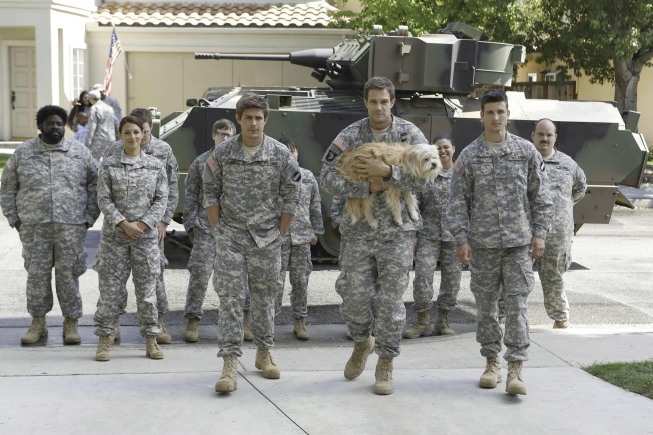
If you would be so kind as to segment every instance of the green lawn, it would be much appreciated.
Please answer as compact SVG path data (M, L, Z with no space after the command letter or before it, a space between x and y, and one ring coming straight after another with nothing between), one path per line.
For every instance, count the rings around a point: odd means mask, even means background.
M584 368L587 372L623 389L642 395L653 400L653 360L646 360L648 361L625 363L595 364Z
M0 154L0 175L1 175L7 160L11 157L11 154Z

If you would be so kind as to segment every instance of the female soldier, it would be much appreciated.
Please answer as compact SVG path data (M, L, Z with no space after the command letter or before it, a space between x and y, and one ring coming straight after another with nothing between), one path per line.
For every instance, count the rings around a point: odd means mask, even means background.
M163 355L156 341L156 336L159 332L155 294L156 276L160 271L157 226L165 211L168 193L166 172L162 162L142 152L140 146L143 133L143 120L133 116L127 116L119 123L119 133L124 145L123 153L104 159L99 173L98 190L98 204L104 216L102 235L94 268L98 272L100 296L94 318L95 333L99 338L96 361L108 361L111 337L115 332L115 320L120 313L119 302L123 297L121 293L126 290L125 284L131 271L133 277L141 335L145 335L147 340L146 355L153 359L162 359Z
M436 335L453 335L454 331L448 326L448 313L455 308L461 279L461 265L456 256L456 244L448 229L446 217L450 194L450 185L455 148L449 134L438 134L432 142L438 149L443 169L436 179L431 189L417 193L420 212L423 219L423 228L417 232L417 250L415 256L415 276L413 284L414 308L418 315L418 321L403 333L405 338L416 338L429 335L434 331ZM434 329L430 322L430 313L434 291L433 286L434 273L439 259L441 266L441 279L439 293L437 300L437 318Z

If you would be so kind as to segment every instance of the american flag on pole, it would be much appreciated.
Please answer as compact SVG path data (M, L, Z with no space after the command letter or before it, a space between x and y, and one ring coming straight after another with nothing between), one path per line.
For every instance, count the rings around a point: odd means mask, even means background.
M116 32L115 27L114 26L112 33L108 60L107 63L104 81L104 89L106 96L110 95L112 82L112 77L113 67L119 55L122 51L122 48Z

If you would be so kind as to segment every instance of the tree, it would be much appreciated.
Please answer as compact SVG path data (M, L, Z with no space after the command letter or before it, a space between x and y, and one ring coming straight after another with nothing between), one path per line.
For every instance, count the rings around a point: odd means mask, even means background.
M637 0L527 0L527 12L522 15L529 21L520 27L526 36L525 43L538 53L538 61L549 63L556 60L563 61L563 68L572 69L577 76L587 73L592 83L614 82L615 86L615 97L619 110L623 113L637 108L637 87L643 67L649 65L653 56L653 2Z
M349 28L364 33L370 33L373 25L378 24L383 26L384 31L395 30L399 24L406 24L413 35L420 35L426 33L434 33L441 29L445 28L447 24L459 21L481 30L489 36L490 40L505 42L513 42L517 34L515 26L518 9L519 0L362 0L363 9L361 13L356 13L349 11L343 11L335 14L334 26Z

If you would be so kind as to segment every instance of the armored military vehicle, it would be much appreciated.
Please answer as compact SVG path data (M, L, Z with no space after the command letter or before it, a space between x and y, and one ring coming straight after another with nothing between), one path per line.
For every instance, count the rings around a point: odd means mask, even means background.
M319 176L323 154L339 131L353 122L367 116L362 93L364 83L374 75L391 79L396 87L396 102L392 113L416 124L429 139L442 132L451 133L458 152L483 132L480 122L480 100L473 95L480 87L495 86L510 87L514 65L524 63L526 54L523 46L488 41L486 35L457 22L439 33L412 37L404 27L387 35L377 34L344 41L334 48L307 50L284 55L233 55L197 53L196 59L244 59L282 61L313 68L312 76L329 87L310 88L288 87L254 87L210 88L199 101L190 101L192 107L184 112L170 115L161 121L160 136L171 144L179 162L182 180L193 159L211 147L211 125L220 118L235 119L235 104L243 94L252 92L266 96L271 108L266 133L274 138L289 137L299 146L299 164ZM636 132L638 114L631 113L626 124L614 104L599 102L528 100L520 93L509 93L510 116L509 131L529 139L534 121L544 117L552 119L558 126L558 148L576 160L586 173L589 185L587 196L575 207L576 228L585 223L608 223L621 185L639 187L648 151L643 137ZM320 238L320 249L316 256L338 255L339 235L330 224L331 195L322 192L323 213L327 233Z

